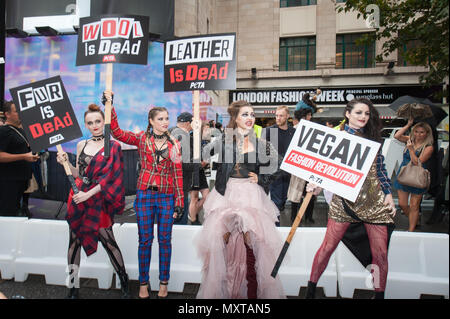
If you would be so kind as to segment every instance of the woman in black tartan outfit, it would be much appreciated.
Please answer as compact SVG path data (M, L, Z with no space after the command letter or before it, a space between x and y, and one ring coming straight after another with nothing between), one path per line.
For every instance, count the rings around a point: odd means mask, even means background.
M80 263L81 247L85 250L87 257L97 251L98 239L102 243L121 282L122 298L129 298L128 276L126 272L121 252L116 242L112 229L114 214L122 214L125 204L125 192L123 184L123 162L122 151L119 143L115 141L110 141L110 156L106 159L103 152L104 144L104 114L97 105L91 104L85 114L85 125L92 135L90 139L80 141L77 145L77 164L75 168L69 164L73 175L76 179L77 188L81 191L74 195L71 189L67 204L68 209L66 218L70 228L70 240L68 252L68 260L70 280L69 293L67 297L73 299L78 298L78 288L74 286L74 277L77 276ZM68 160L67 153L58 153L57 161L61 164Z

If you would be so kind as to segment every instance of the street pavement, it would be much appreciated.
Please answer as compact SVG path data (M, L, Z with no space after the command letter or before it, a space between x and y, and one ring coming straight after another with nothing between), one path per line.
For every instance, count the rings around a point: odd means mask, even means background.
M67 292L67 288L62 286L46 285L44 276L36 275L30 275L26 281L22 283L11 280L0 280L0 290L9 298L42 299L60 299L64 298ZM66 213L66 204L58 202L31 198L29 207L34 218L64 220ZM121 297L120 289L113 288L106 290L98 288L96 279L82 279L80 281L80 298L87 299L117 299ZM448 207L446 211L447 214L443 221L430 225L426 224L433 207L433 200L424 200L422 206L421 223L416 231L424 232L443 233L449 233L448 216ZM314 223L306 223L302 221L301 227L326 227L327 217L327 205L322 196L319 196L313 213ZM134 196L127 196L125 211L121 216L116 216L115 223L136 223L136 217L133 208ZM193 283L191 284L186 284L182 293L177 293L169 292L169 299L194 299L199 289L199 284ZM394 219L396 227L395 231L406 231L408 227L408 220L406 216L402 214L398 207L397 213ZM281 212L280 219L281 226L291 226L291 209L288 202L286 208ZM369 299L373 297L373 292L368 290L356 290L353 299ZM138 282L132 280L130 283L130 290L134 298L137 298L138 286ZM297 296L287 296L291 299L304 298L307 287L302 287ZM334 298L325 298L322 288L317 288L317 297L325 299L340 299L340 297ZM156 299L158 286L157 283L153 283L151 297ZM441 299L441 296L429 296L423 295L421 299ZM199 220L203 222L203 215L201 211Z

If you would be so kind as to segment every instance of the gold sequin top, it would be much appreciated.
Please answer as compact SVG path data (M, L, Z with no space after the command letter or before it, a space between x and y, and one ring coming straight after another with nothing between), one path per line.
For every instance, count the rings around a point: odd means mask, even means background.
M394 223L391 214L390 216L391 208L384 205L384 201L385 195L382 190L377 174L376 167L376 162L375 160L371 167L355 202L353 203L335 194L330 205L328 216L337 222L347 222L354 223L358 221L349 216L345 211L343 205L342 200L344 200L348 206L355 214L359 218L364 222L377 224Z

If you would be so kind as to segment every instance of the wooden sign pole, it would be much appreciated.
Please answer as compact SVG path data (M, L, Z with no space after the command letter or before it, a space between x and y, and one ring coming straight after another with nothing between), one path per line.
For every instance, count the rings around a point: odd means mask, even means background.
M200 108L199 103L200 105L199 90L195 90L193 93L193 124L194 122L193 129L193 163L200 163L200 155L201 135L200 112ZM199 169L194 169L193 182L193 187L199 187Z
M74 194L80 193L76 185L75 180L70 169L68 161L65 161L63 165L64 169L69 181ZM60 153L64 152L63 151L62 146L60 145L56 145L57 151Z
M109 100L105 102L105 130L104 135L105 133L104 144L104 158L108 158L110 154L110 132L111 114L111 110L112 106L111 101L109 101ZM112 91L113 64L111 63L107 63L106 66L106 77L105 82L106 90Z
M275 278L277 274L283 260L285 256L291 241L303 216L310 201L313 193L312 192L308 192L303 200L302 204L293 223L290 231L278 258L272 271L271 275L274 279Z

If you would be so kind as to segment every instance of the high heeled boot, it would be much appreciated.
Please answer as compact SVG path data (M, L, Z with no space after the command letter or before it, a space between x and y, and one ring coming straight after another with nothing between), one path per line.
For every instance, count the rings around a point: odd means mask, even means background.
M130 299L129 285L129 281L128 276L126 272L119 272L119 277L121 285L121 290L122 294L121 299Z
M315 295L316 287L317 283L316 283L309 281L308 280L308 285L306 294L305 299L315 299Z
M384 294L385 296L385 292L383 291L376 291L374 297L371 299L385 299Z

